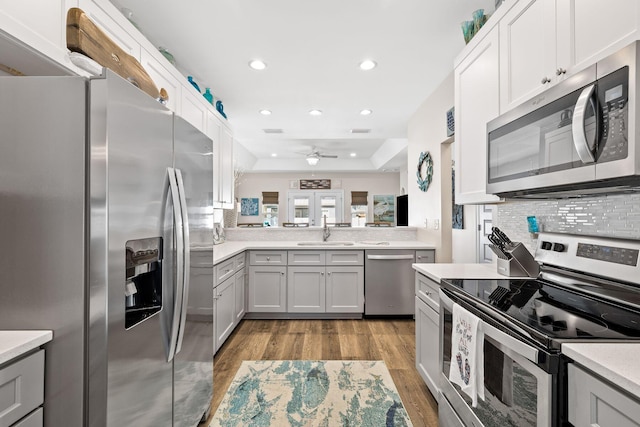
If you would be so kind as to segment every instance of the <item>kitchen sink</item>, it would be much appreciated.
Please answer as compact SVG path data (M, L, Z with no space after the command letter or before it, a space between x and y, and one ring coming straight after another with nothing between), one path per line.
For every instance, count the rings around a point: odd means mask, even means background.
M353 242L345 241L328 241L324 242L300 242L296 244L299 246L352 246L356 243Z

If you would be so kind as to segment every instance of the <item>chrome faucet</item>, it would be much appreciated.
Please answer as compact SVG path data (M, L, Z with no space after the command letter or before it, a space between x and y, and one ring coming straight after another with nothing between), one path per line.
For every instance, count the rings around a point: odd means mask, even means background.
M331 234L331 232L327 224L327 218L325 214L324 216L323 237L323 242L326 242L330 236Z

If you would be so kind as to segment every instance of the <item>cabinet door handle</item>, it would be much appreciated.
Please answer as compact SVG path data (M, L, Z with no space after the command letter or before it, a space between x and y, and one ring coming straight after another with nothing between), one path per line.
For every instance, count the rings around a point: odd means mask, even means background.
M559 76L565 74L567 70L562 68L558 68L556 71L556 75Z
M545 84L551 82L551 81L546 75L541 81L542 84Z
M266 260L269 261L270 261L270 257L266 257Z
M322 277L324 274L324 272L321 272Z
M281 275L285 275L285 272L281 272Z
M326 273L329 275L331 275L331 272Z

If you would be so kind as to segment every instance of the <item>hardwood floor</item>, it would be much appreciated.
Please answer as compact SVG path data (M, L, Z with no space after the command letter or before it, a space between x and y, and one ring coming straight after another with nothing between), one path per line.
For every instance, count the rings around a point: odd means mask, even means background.
M243 320L216 355L214 361L214 393L212 401L212 412L207 424L213 416L236 372L243 360L384 360L389 370L403 402L414 426L437 426L437 403L420 377L415 367L415 321L408 319L363 319L361 320Z

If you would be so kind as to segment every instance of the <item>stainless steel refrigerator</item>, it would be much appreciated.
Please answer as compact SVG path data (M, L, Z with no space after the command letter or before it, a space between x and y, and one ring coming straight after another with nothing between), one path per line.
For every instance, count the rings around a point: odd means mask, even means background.
M213 362L212 269L213 228L212 191L212 141L125 80L106 70L103 77L88 79L77 77L0 77L0 329L53 329L53 341L46 346L44 426L195 426L209 410L213 383ZM211 262L191 268L191 250L211 251ZM208 289L196 289L208 280L191 280L194 273L211 277ZM211 299L201 298L210 291Z

